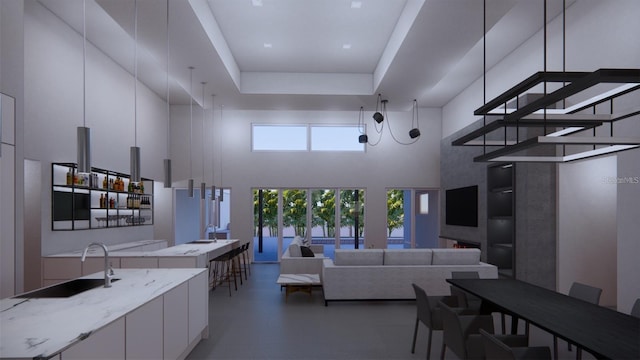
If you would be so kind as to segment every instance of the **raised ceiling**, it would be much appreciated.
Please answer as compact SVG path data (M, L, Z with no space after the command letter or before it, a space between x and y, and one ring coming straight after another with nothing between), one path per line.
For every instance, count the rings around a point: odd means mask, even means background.
M192 0L169 0L169 34L167 38L167 2L158 0L138 0L138 78L161 97L166 95L167 41L169 46L170 103L188 105L190 93L197 102L202 102L202 82L207 82L205 92L207 97L215 94L216 104L232 109L351 110L374 107L378 92L389 100L389 109L408 110L415 98L421 107L441 107L482 75L483 2L478 0ZM86 0L87 39L124 68L133 73L134 33L134 0ZM492 65L542 28L542 2L526 0L487 0L487 66ZM42 4L82 34L82 5L81 1L38 0ZM561 2L550 2L548 20L561 12ZM191 90L188 66L194 66L194 86Z

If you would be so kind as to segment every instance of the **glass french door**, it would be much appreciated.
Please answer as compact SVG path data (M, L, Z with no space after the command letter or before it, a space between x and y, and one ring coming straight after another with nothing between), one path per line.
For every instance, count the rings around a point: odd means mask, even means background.
M325 256L333 257L335 248L362 248L364 244L364 189L254 189L253 193L254 209L254 258L256 262L276 262L296 235L309 240L313 244L320 244L324 246Z

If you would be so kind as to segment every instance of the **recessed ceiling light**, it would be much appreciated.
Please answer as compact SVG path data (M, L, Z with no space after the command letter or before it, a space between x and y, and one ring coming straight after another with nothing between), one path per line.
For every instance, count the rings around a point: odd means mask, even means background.
M272 44L270 43L265 43L263 44L264 48L272 48Z
M362 6L362 1L352 1L351 4L351 8L354 9L360 9Z
M252 5L256 7L259 7L263 6L263 1L261 0L251 0Z
M350 44L343 44L342 48L345 49L351 49L352 45Z

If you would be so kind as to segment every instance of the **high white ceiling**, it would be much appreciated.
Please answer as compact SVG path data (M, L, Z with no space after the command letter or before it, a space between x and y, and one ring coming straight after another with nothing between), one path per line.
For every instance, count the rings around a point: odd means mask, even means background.
M254 6L251 0L168 0L138 0L137 39L138 78L164 99L167 91L167 56L169 60L169 99L172 104L189 104L189 93L198 103L204 101L201 82L205 82L205 106L211 107L211 96L215 94L215 103L230 109L353 110L374 108L378 92L389 101L388 110L408 110L415 98L421 107L441 107L483 74L482 47L483 17L487 28L487 67L492 65L542 28L542 1L520 0L487 0L486 16L481 0L360 0L360 8L352 8L352 0L261 0L261 6ZM86 36L89 41L133 74L135 45L135 0L86 0ZM82 35L83 13L81 1L60 0L38 0ZM549 2L548 21L560 13L562 3ZM192 87L189 66L194 66Z

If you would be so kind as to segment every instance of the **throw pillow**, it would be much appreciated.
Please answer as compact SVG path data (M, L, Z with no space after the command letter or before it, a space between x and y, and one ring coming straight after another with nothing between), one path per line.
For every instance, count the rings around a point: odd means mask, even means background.
M302 257L315 257L314 253L313 252L309 247L305 246L300 246L301 254L302 252Z

